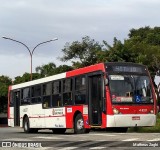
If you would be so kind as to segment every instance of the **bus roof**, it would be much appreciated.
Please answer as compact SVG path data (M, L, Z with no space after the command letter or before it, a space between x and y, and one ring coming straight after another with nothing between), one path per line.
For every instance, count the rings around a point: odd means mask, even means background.
M104 63L101 63L97 64L89 66L82 68L77 69L70 71L55 75L49 76L50 77L46 77L39 79L35 79L37 80L30 81L23 83L22 83L15 85L11 85L10 87L12 90L21 88L30 86L39 84L44 83L45 83L56 80L70 77L83 74L99 70L103 70L104 68Z
M11 84L10 89L13 90L26 87L39 84L44 83L45 83L56 80L65 78L69 78L70 77L79 75L92 72L101 70L104 71L105 71L105 67L104 64L107 65L130 65L143 66L145 65L138 64L127 62L109 62L105 63L100 63L81 68L66 72L55 75L49 76L50 77L46 77L39 79L35 79L37 80L30 81L23 83L21 83L16 85L12 85Z
M30 86L38 84L44 83L55 80L61 79L66 77L66 71L65 73L57 74L58 75L54 75L47 77L43 77L45 78L38 79L31 81L26 82L15 85L10 86L13 88L11 88L12 90L21 88Z

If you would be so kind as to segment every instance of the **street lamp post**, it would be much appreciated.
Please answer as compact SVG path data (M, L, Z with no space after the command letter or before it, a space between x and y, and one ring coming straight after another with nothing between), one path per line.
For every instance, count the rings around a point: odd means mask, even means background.
M5 37L5 36L1 38L5 39L10 40L18 43L21 44L26 47L30 55L30 63L31 67L30 65L31 71L30 81L31 79L32 81L32 60L33 54L36 48L41 45L43 44L57 40L59 39L57 38L56 38L43 42L42 42L38 44L31 50L30 50L28 46L21 42L17 40L15 40L11 38Z

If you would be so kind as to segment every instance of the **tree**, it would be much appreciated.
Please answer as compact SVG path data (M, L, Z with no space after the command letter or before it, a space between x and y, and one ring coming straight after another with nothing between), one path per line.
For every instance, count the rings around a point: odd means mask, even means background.
M9 85L13 84L12 83L12 79L11 79L7 76L2 76L4 75L0 76L0 114L2 112L6 112L7 110L7 102L8 96L7 98L8 93L8 89Z
M108 49L108 56L107 61L112 62L135 62L136 53L135 53L131 50L126 47L126 45L122 44L123 43L119 40L116 39L118 38L114 38L113 45L114 46L110 46L106 41L103 41L103 42Z
M44 77L49 76L53 74L54 74L54 70L56 67L57 66L53 63L49 63L41 66L36 67L36 72L39 73L40 73L41 77Z
M148 66L148 67L152 74L154 74L159 70L160 66L160 27L157 27L151 28L147 26L147 27L136 29L131 29L129 35L129 39L124 42L124 46L125 46L130 50L137 54L136 58L135 59L137 63L141 63Z
M56 66L54 63L49 63L41 66L38 66L36 69L37 74L39 72L42 78L43 77L49 76L61 73L72 70L73 68L71 66L65 65L61 65L57 67Z
M19 76L15 77L15 79L13 83L14 84L18 84L30 81L30 73L25 73L21 76ZM41 78L41 75L37 73L32 73L32 80L38 79Z
M55 74L57 74L69 71L73 70L73 67L66 65L61 65L55 68Z
M70 44L71 43L66 43L64 47L64 49L62 49L63 54L64 54L60 59L60 60L65 62L66 61L72 61L72 65L74 68L78 68L86 66L100 62L101 62L107 59L106 51L107 50L103 49L103 45L101 45L93 39L90 39L90 37L86 36L87 37L83 37L81 42L77 41L75 41Z
M130 62L143 64L147 66L152 74L155 74L160 67L160 27L157 27L151 28L147 26L148 27L145 27L137 29L131 29L129 35L128 33L129 38L125 40L124 41L123 43L115 38L114 39L113 46L108 45L107 42L104 42L108 49L109 54L108 61L115 61Z
M153 45L155 46L158 45L160 46L160 27L158 27L150 28L149 26L145 26L147 27L143 27L138 29L131 29L129 35L128 33L129 39L133 39L134 37L134 40L137 39L136 41L140 43L142 43L142 42L146 44Z

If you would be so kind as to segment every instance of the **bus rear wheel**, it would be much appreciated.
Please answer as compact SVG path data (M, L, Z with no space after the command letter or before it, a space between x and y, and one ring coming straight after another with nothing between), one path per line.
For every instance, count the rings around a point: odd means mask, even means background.
M23 123L24 132L26 133L30 133L31 131L29 123L29 121L28 117L25 117Z
M90 129L85 129L84 126L84 122L83 118L81 114L79 114L75 117L74 124L74 133L77 134L89 133L90 131Z
M24 132L27 133L37 133L38 131L38 129L36 129L30 128L29 121L28 117L25 117L23 123Z

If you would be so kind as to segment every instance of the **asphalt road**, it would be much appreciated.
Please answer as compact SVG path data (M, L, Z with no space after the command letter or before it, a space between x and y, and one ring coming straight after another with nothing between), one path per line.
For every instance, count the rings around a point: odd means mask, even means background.
M149 149L160 149L160 133L111 133L104 131L92 131L88 134L73 134L73 130L69 130L64 134L53 134L52 131L48 130L40 130L38 133L34 134L28 134L24 133L22 128L16 127L15 128L1 127L0 130L0 146L4 146L0 148L0 150L2 149L13 150L22 149L29 150L27 149L48 150L67 150L80 149L84 150L87 149L94 150L103 149L101 150L110 149L108 150L113 149L113 150L118 149L127 149L125 150L134 149L132 150L137 149L137 150L142 149L146 150Z

